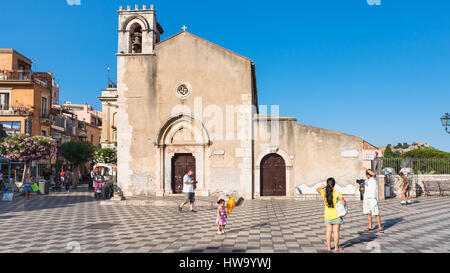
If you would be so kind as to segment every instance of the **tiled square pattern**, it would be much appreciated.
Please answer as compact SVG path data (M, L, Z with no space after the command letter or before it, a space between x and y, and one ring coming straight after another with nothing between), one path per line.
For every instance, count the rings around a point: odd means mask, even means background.
M235 209L228 219L227 233L223 235L216 235L215 217L216 209L209 206L197 207L197 213L183 212L179 213L176 207L101 205L83 185L76 192L64 193L52 193L48 195L32 196L31 201L25 201L22 196L11 202L0 202L0 252L111 252L120 253L143 252L230 252L235 253L281 252L285 253L298 252L325 252L325 226L323 218L323 203L316 200L250 200ZM366 217L362 213L362 203L358 201L349 202L349 215L345 217L341 232L341 243L346 253L359 252L450 252L450 197L438 197L426 198L422 197L415 200L415 204L400 206L399 200L387 200L379 203L385 234L363 232L367 225Z

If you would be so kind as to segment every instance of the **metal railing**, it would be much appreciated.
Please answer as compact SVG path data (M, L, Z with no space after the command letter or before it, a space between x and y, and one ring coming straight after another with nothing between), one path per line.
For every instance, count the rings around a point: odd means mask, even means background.
M29 70L18 70L12 71L4 70L0 70L0 81L31 81L45 88L49 88L49 84L47 79L43 78L41 78L33 72Z
M77 122L78 126L79 127L77 128L82 130L86 128L86 126L84 122L78 121Z
M8 104L0 104L0 110L10 110L10 105Z
M57 126L59 127L64 128L65 128L65 118L63 116L55 115L51 114L49 118L56 122L53 124Z
M0 115L7 115L12 116L17 115L21 116L25 115L27 116L32 115L33 112L32 112L30 108L26 107L23 107L9 106L4 105L0 107Z
M404 168L408 168L412 170L416 174L450 174L450 158L431 158L427 159L405 158L378 158L373 160L372 161L372 168L378 175L382 173L383 169L390 168L397 174Z

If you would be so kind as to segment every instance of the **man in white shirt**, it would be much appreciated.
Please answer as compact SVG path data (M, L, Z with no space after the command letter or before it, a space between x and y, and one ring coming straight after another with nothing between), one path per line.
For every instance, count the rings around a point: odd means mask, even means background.
M376 215L376 220L378 224L378 228L380 233L384 233L381 224L381 220L380 215L377 198L377 193L378 185L375 173L371 169L366 170L366 175L367 179L365 181L363 186L361 183L361 191L364 192L363 205L363 213L367 215L369 227L365 231L373 231L372 219L372 215Z
M94 189L94 178L96 174L96 173L94 169L92 169L90 173L90 175L91 179L88 186L88 190L90 191Z
M187 174L183 177L183 192L185 196L185 201L177 208L179 208L179 212L181 212L184 205L188 203L190 204L190 208L191 212L195 212L193 209L193 207L195 200L194 184L197 182L193 181L192 175L193 177L193 171L189 170Z

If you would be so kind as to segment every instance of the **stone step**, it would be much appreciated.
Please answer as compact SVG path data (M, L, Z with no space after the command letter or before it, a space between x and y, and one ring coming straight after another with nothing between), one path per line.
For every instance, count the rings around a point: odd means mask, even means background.
M102 205L106 205L127 206L150 206L171 207L175 207L181 203L182 199L178 200L174 199L128 199L126 200L103 200L99 203ZM215 200L195 200L195 206L208 207L216 207L217 205Z

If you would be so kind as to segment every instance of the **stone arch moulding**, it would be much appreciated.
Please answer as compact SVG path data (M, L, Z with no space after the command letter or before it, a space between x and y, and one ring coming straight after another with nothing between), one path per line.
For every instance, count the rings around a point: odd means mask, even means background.
M130 31L131 26L135 24L136 23L140 24L143 31L149 31L150 29L149 23L148 22L143 16L139 15L135 15L128 18L123 22L122 26L121 31Z
M196 133L200 130L196 130L195 126L193 126L186 121L184 120L179 120L174 123L166 133L166 135L163 139L162 143L166 145L171 144L173 144L174 139L178 133L182 130L187 130L188 132L192 137L192 139L188 139L187 142L185 140L183 144L189 145L190 144L204 144L204 140L203 135L200 131L197 135Z
M274 150L271 148L266 148L265 150L260 153L258 158L257 159L256 164L256 168L259 169L260 167L261 162L264 158L266 156L270 154L277 154L281 156L284 159L286 166L287 169L291 169L293 166L292 161L290 158L289 154L282 150L278 148L279 149Z
M168 119L163 125L160 129L157 138L155 145L160 147L161 146L166 145L166 139L172 137L171 132L173 133L177 131L182 128L185 128L193 131L197 130L200 133L201 139L195 139L199 141L197 143L209 146L212 144L208 133L203 123L199 120L189 115L181 113L173 116ZM195 124L192 127L192 121Z

